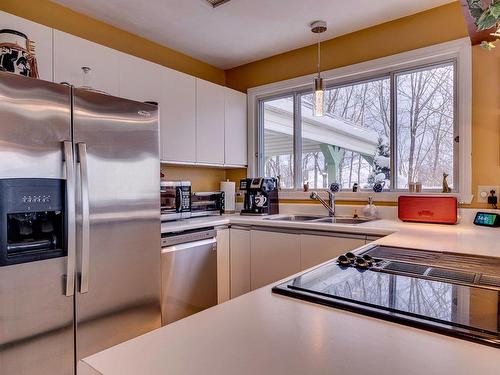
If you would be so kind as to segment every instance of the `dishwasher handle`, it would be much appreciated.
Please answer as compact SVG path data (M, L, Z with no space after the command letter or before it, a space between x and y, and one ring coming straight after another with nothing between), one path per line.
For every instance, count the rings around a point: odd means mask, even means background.
M217 244L216 238L209 238L211 239L207 239L191 242L179 244L162 248L161 253L162 254L173 252L186 250L209 245L213 245L213 251L217 251L216 242Z

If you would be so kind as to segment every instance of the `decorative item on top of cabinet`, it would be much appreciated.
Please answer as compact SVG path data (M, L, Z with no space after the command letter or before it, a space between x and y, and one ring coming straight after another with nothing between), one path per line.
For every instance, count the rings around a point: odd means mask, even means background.
M27 35L19 31L8 29L2 29L0 32L0 70L22 75L33 78L39 78L38 72L37 61L35 55L35 43L27 37Z
M18 44L29 51L33 54L32 46L36 42L36 69L37 73L36 77L44 80L51 81L53 80L53 39L52 41L53 30L49 27L25 19L6 12L0 11L0 28L14 30L23 34L32 42L29 46L21 41ZM31 70L29 76L34 78L33 62L30 62ZM20 63L24 64L23 59Z

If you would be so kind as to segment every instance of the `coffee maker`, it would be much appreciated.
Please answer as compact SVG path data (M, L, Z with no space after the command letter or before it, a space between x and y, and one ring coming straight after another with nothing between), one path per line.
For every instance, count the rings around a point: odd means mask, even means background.
M278 214L279 212L278 183L276 178L258 177L260 178L251 178L241 179L239 189L245 193L244 202L244 207L240 214L245 215L269 215Z

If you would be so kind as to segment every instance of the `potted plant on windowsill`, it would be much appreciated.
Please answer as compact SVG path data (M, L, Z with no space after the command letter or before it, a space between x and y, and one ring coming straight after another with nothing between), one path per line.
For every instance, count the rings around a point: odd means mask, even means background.
M495 45L500 37L500 0L492 0L488 1L480 0L467 0L470 13L474 20L478 32L495 28L497 30L490 34L498 39L491 41L483 40L480 46L490 51L497 46Z

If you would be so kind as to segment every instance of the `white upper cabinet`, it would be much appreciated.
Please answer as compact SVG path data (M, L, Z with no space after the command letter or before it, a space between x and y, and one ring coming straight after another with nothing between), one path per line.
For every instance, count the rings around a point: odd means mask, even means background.
M219 164L224 165L224 132L225 110L225 87L199 79L197 79L196 98L196 161L200 163Z
M142 102L149 101L160 103L162 88L163 67L159 65L128 54L117 52L119 55L119 96L128 99Z
M62 82L66 82L78 87L84 85L82 66L91 68L90 77L88 85L95 89L117 96L119 95L119 76L120 52L69 34L54 29L54 81L58 83Z
M160 106L161 140L162 149L161 154L161 159L165 161L174 162L187 162L196 163L196 78L192 76L170 69L164 67L162 78L162 93Z
M0 29L8 29L16 31L26 35L29 40L32 41L35 47L35 55L37 62L37 66L40 79L52 81L52 66L53 62L52 55L52 34L53 30L50 28L30 21L5 12L0 11ZM26 48L26 46L22 46L21 47Z
M230 89L225 89L225 164L243 166L247 165L247 95L243 93Z
M160 143L160 156L161 160L172 162L196 162L196 156L195 140L196 134L196 81L193 77L130 55L122 54L120 61L120 96L139 101L156 101L159 105Z

